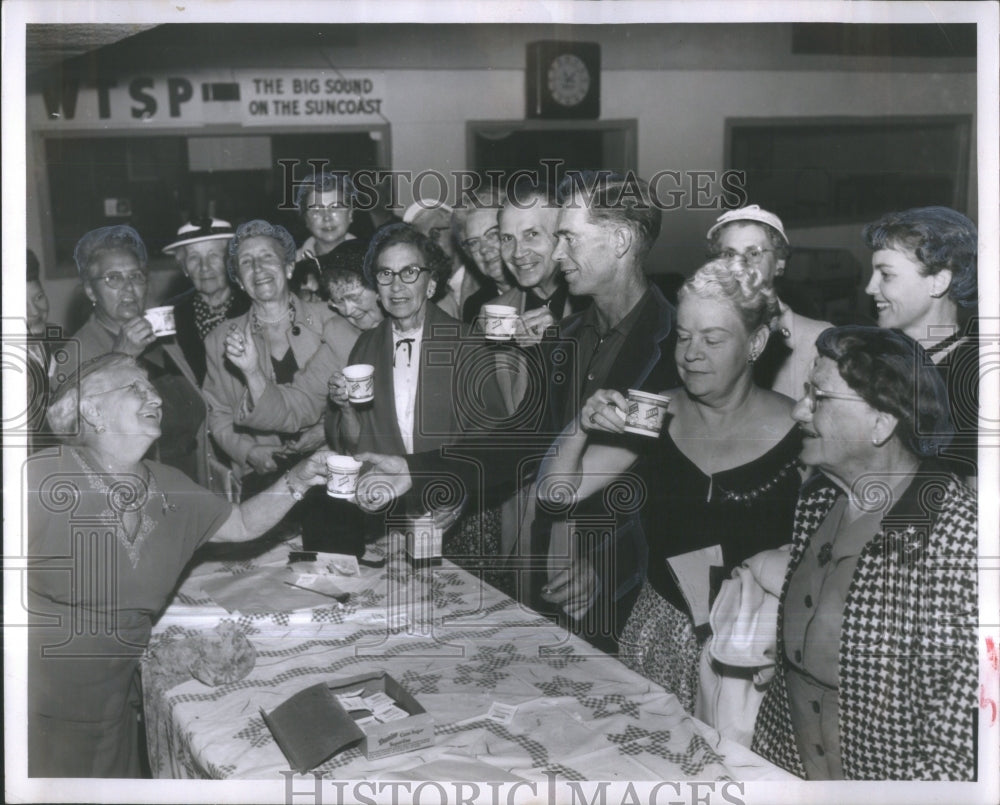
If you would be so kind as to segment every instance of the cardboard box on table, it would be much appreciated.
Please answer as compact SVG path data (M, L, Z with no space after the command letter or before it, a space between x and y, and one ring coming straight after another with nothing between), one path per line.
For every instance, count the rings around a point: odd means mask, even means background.
M304 773L318 766L337 753L358 743L366 758L372 760L429 746L434 742L434 720L410 693L388 674L375 672L314 685L295 694L269 713L260 708L264 720L293 770ZM363 730L337 700L337 695L355 691L363 687L363 695L368 696L380 691L392 698L410 716L385 723L367 724Z

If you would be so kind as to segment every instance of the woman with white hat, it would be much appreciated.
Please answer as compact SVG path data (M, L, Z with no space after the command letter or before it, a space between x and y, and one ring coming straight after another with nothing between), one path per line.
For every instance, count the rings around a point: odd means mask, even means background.
M790 252L790 243L778 216L754 204L742 208L728 211L719 217L707 233L708 253L713 258L755 269L767 285L774 286L775 280L783 275ZM795 312L779 297L780 313L774 334L782 337L770 338L768 348L755 365L755 381L795 400L799 397L816 354L815 343L819 334L831 325L826 322L810 319Z

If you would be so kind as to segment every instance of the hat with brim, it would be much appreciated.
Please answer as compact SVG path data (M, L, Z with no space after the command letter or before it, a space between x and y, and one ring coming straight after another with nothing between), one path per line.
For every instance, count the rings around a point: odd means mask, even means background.
M714 232L727 224L737 222L752 222L765 224L776 230L781 236L785 243L789 245L789 240L784 230L782 222L778 216L761 208L755 204L741 208L727 211L717 219L714 225L709 229L706 237L711 238Z
M442 201L418 199L409 205L404 212L403 217L403 223L412 223L419 213L423 211L441 210L450 215L453 211L452 207Z
M161 250L166 254L172 254L180 247L204 241L215 240L230 240L234 235L234 229L229 222L215 218L207 217L199 219L195 219L181 226L177 232L178 240L166 246Z

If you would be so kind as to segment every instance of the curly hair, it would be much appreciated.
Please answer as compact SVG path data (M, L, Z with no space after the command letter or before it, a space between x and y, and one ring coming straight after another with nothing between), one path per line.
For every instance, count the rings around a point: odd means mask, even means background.
M377 289L375 275L377 260L383 251L392 246L402 244L412 245L420 252L424 267L437 283L434 299L438 298L445 292L445 285L451 270L450 260L437 244L410 224L398 223L381 227L374 234L364 259L363 274L366 286L372 289Z
M80 400L93 391L107 373L119 369L141 369L133 357L122 352L109 352L86 361L54 390L47 410L46 417L53 434L66 443L79 443L83 435L80 418Z
M230 277L234 282L238 282L238 271L237 260L239 247L244 240L255 237L269 237L278 243L283 254L283 264L295 264L296 247L291 235L284 227L259 219L242 223L237 229L233 237L229 242L228 250L227 271Z
M952 279L948 289L948 296L956 305L967 308L974 307L978 302L977 267L978 249L977 228L971 220L953 209L941 206L931 206L888 213L877 221L866 225L862 231L862 236L867 246L873 250L892 249L905 252L922 265L924 275L934 275L946 269L952 272Z
M333 285L340 283L348 284L355 282L366 284L363 267L369 244L367 240L357 239L343 241L324 257L322 273L322 286L328 290Z
M767 326L769 330L774 328L780 315L780 308L776 292L772 286L764 281L759 271L751 267L740 269L722 260L713 260L703 265L683 284L678 292L678 302L690 295L726 303L732 306L750 334L762 326Z
M343 171L314 173L312 177L299 184L296 190L295 203L301 215L305 216L307 209L307 205L310 194L333 191L337 191L341 201L352 207L357 199L358 191L349 174Z
M818 337L816 345L819 355L834 361L843 380L873 408L893 415L898 421L896 434L906 448L919 457L934 456L951 442L954 431L945 383L933 363L920 344L899 330L854 325L827 328Z
M91 230L81 237L74 250L74 259L81 277L87 280L89 267L101 254L117 251L131 253L136 259L141 269L145 269L148 262L146 246L137 231L128 225L114 225Z

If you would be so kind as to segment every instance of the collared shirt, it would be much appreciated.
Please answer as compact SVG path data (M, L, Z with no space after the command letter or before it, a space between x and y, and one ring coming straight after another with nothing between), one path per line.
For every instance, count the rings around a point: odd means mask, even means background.
M583 402L598 390L605 387L607 379L625 342L646 306L656 304L651 289L647 289L641 298L623 319L605 333L601 333L596 308L593 304L583 313L577 337L577 367L581 391L578 400L571 397L567 400L566 421L570 421L578 412Z
M413 435L416 397L419 374L423 326L413 330L399 331L392 327L393 347L393 373L394 395L397 422L404 446L408 455L415 449Z

